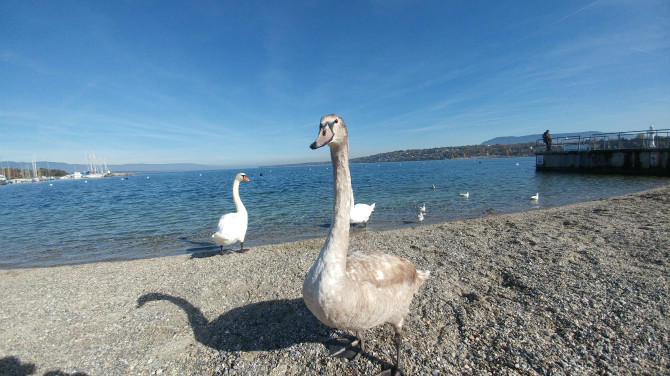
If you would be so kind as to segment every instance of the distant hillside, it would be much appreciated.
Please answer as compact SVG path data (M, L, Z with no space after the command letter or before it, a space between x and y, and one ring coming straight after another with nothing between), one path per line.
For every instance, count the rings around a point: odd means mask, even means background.
M516 144L533 142L533 143L537 140L542 139L542 133L539 134L522 136L513 136L497 137L483 142L479 145L493 145L500 144L511 145ZM584 131L586 132L574 133L563 133L551 134L553 139L562 137L573 136L578 136L587 137L594 134L603 132L598 131Z
M450 147L444 147L428 149L420 149L402 150L377 154L369 156L351 159L351 163L370 163L387 162L410 161L440 160L449 159L476 158L522 157L534 155L535 141L526 143L507 145L500 144L494 145L477 145Z
M485 141L478 145L433 148L429 149L422 149L400 150L351 159L351 163L370 163L404 161L416 161L473 158L490 158L509 157L532 156L535 152L536 141L542 138L542 133L533 135L498 137ZM177 164L136 164L108 165L108 169L113 172L172 172L222 169L221 167L198 164L179 163ZM66 163L41 161L37 163L38 168L60 169L69 173L86 171L87 166L83 164L75 165ZM0 166L6 168L32 169L32 162L13 162L1 161ZM578 133L568 133L552 134L553 139L570 136L587 136L603 132L595 131L589 131ZM331 162L306 162L298 164L288 164L293 165L327 164Z

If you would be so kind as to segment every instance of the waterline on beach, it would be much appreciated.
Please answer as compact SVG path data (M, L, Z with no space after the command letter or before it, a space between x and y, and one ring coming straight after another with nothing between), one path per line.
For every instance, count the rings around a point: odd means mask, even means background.
M232 180L238 170L207 171L134 175L126 179L107 178L90 181L54 181L53 185L38 183L27 185L4 186L0 188L0 230L0 268L59 265L110 260L156 257L169 255L215 251L218 247L210 240L219 216L234 210L231 191ZM533 158L510 158L368 164L351 164L351 171L356 203L377 203L367 228L353 231L375 231L418 225L414 206L426 203L427 213L423 224L427 224L556 206L625 194L667 184L668 178L535 173ZM244 247L249 247L326 236L332 213L332 172L329 165L244 169L251 181L240 186L240 195L249 213L249 227ZM530 196L540 191L540 201L530 200ZM469 198L463 198L459 193L468 191Z

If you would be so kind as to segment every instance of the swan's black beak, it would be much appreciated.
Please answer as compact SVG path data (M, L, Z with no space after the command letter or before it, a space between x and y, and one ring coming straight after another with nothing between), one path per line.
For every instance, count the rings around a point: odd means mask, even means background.
M334 137L334 133L331 124L321 124L317 138L310 146L311 149L317 149L327 144L332 141Z

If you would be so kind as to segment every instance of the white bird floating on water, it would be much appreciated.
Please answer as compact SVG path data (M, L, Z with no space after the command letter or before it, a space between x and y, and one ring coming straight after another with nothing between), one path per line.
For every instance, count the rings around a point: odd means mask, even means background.
M469 198L469 192L465 192L467 193L461 193L459 194L460 196L465 198Z
M537 193L529 198L532 200L536 200L535 201L539 200L539 193Z
M402 350L402 328L414 294L429 276L430 271L417 271L413 264L406 259L374 251L348 253L349 245L349 219L352 202L352 191L348 157L349 144L346 125L340 117L334 114L321 117L318 139L309 147L316 149L326 145L330 147L331 160L334 172L334 190L333 217L328 235L324 245L303 283L302 293L306 306L322 323L334 328L355 331L357 338L353 341L340 340L330 355L354 357L349 350L359 348L358 355L365 350L363 331L385 323L391 324L395 332L394 340L397 352L395 365L388 374L403 373Z
M221 247L223 253L223 247L230 245L238 241L240 242L240 252L242 250L248 223L248 214L239 196L239 185L241 181L249 181L248 177L243 173L238 173L234 179L233 188L233 198L236 208L236 212L226 214L220 217L217 228L217 232L212 235L213 241Z

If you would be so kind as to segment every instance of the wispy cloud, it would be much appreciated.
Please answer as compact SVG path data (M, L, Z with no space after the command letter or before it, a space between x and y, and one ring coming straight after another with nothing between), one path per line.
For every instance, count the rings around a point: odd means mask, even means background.
M54 74L50 70L47 65L42 63L37 59L31 58L24 55L18 52L5 49L0 52L0 59L6 64L11 65L18 68L28 70L37 73L46 75L50 75Z

